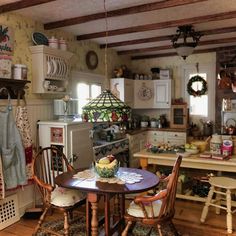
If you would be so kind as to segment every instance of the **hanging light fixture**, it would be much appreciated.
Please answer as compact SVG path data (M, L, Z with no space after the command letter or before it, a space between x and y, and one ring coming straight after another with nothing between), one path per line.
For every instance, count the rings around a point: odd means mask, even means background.
M105 18L106 26L105 49L105 56L104 60L105 68L105 85L106 89L97 97L93 99L86 105L82 108L83 112L83 119L87 121L93 122L102 121L110 121L114 122L119 121L128 121L129 118L131 114L131 108L118 98L114 95L111 92L108 88L109 86L108 72L107 57L107 47L108 31L107 12L106 7L105 0L104 1L104 6Z
M198 32L194 32L196 31L192 28L192 25L182 25L184 26L179 26L177 31L176 32L177 34L173 36L172 40L173 46L176 50L177 54L181 56L185 60L187 56L191 55L193 52L195 47L198 45L200 37L203 35Z

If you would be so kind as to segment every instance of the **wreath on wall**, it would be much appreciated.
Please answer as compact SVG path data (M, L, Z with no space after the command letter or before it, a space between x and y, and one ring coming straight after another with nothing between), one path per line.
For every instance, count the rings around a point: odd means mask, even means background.
M207 87L207 83L205 79L198 75L191 77L187 85L187 91L189 94L195 96L193 97L204 95L206 94L208 88ZM194 82L200 82L202 83L202 87L201 90L194 90L192 86Z

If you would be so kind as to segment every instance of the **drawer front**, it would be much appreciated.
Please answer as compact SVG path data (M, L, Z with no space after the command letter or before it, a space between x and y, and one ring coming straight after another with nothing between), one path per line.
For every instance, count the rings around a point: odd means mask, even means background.
M186 140L186 133L184 132L167 132L166 134L167 138L185 138Z
M178 145L179 146L180 145L184 145L186 143L186 139L182 138L168 138L167 141L170 145Z

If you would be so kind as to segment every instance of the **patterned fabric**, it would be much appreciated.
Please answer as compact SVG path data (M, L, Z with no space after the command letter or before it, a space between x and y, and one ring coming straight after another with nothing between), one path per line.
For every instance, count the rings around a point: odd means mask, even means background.
M142 217L143 219L144 215L144 214L141 207L137 204L133 203L135 202L133 200L130 204L128 209L127 210L128 214L133 216L136 217ZM154 211L154 215L156 218L159 214L161 208L162 202L163 201L157 200L152 203ZM148 206L145 206L145 208L149 217L151 217L151 209L150 205L146 205Z
M72 206L76 203L84 199L85 199L86 195L82 193L77 190L68 189L66 188L59 187L55 188L51 195L51 204L61 207Z
M2 160L0 156L0 200L5 198L5 191L4 180L3 175Z
M25 149L26 165L26 169L27 179L32 179L32 173L31 169L33 153L32 144L32 134L30 124L28 117L27 108L28 107L24 106L23 107L19 105L19 99L18 101L18 105L16 108L16 124L21 136L22 141L24 149Z

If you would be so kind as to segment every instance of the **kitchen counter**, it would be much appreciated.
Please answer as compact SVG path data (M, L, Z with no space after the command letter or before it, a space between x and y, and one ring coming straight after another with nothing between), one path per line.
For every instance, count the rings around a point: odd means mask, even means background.
M132 130L126 130L126 134L133 135L146 131L165 131L169 132L167 131L172 132L187 132L187 129L183 129L171 128L167 127L169 128L154 128L149 127L145 128L141 128Z

